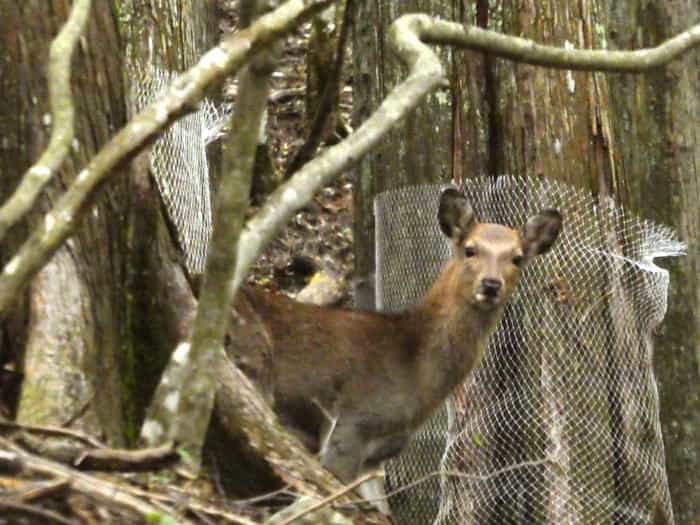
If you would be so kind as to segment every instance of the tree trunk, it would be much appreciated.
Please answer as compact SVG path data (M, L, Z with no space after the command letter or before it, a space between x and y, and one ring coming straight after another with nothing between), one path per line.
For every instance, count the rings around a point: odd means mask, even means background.
M445 88L433 93L405 120L404 124L389 133L380 146L362 160L357 167L354 189L354 237L356 285L356 306L365 309L374 309L374 237L373 198L377 193L406 185L450 180L452 173L452 98L449 90ZM388 50L385 36L388 25L403 13L422 12L449 19L459 3L452 0L403 0L386 2L355 2L355 21L353 25L353 66L354 106L353 125L355 129L376 108L386 95L406 75L406 69ZM439 53L444 65L449 66L450 51L444 48Z
M655 340L654 366L659 385L661 421L665 447L667 470L676 523L691 523L700 516L700 367L700 282L700 208L698 204L700 173L700 151L697 146L700 138L700 79L697 74L700 67L700 55L696 52L643 76L618 75L610 77L611 94L615 102L611 110L612 131L618 139L617 155L628 191L626 204L643 216L673 227L688 246L688 256L660 262L672 272L667 315ZM696 3L658 0L644 3L622 2L601 4L606 20L604 33L613 49L656 45L700 19L700 6Z
M688 522L700 512L697 489L700 454L700 395L697 292L699 214L694 200L698 194L698 102L697 53L692 54L670 66L641 76L580 73L522 65L471 52L460 52L442 60L450 67L451 92L438 91L377 150L359 165L355 189L355 235L359 306L373 306L374 230L371 210L373 196L387 188L433 180L505 174L556 179L591 191L601 197L611 196L630 211L676 228L689 246L689 256L665 265L672 271L669 311L656 342L655 365L660 387L661 411L670 488L678 524ZM698 7L679 2L607 2L592 0L575 3L560 0L497 2L476 0L464 3L438 2L366 2L357 6L354 40L354 91L357 119L369 113L403 72L385 53L383 38L387 24L401 12L420 11L557 46L627 49L656 45L698 20ZM611 389L610 378L596 378L604 381L589 384L590 394L608 399L590 425L624 425L627 421L625 394ZM620 443L611 438L598 459L604 472L598 472L600 482L612 489L629 459L623 456ZM569 477L586 477L586 466L578 461L579 450L565 446ZM597 514L606 504L618 504L612 498L596 508L578 507L577 514L566 519L602 523ZM580 357L614 368L621 358L612 347L605 355ZM624 335L614 321L606 321L601 326L624 352ZM562 517L551 503L543 511L553 523ZM610 299L607 312L624 307L625 297ZM544 404L557 413L561 400L549 399ZM551 483L552 499L567 486ZM607 240L611 250L620 249L622 239ZM550 380L545 370L540 379L545 386ZM546 439L557 441L556 428ZM624 466L612 467L617 460Z
M698 135L698 80L694 74L699 63L696 52L664 68L641 76L592 74L557 71L500 62L494 66L497 92L485 95L499 102L489 133L491 146L487 148L501 160L487 159L486 164L501 166L504 172L522 175L551 177L585 187L602 196L613 195L618 202L642 216L673 226L690 246L688 256L667 265L672 272L668 314L656 341L655 366L659 381L662 419L670 487L677 523L687 523L700 512L697 488L700 463L700 390L697 304L698 244L696 240L700 216L693 196L698 195L698 151L694 146ZM516 2L510 6L505 3L502 16L494 18L492 28L545 43L564 45L567 41L578 47L625 49L653 46L686 28L699 14L697 6L679 2L651 2L642 6L636 2L604 2L588 0L573 7L569 2ZM473 100L476 93L464 98Z
M204 165L204 158L192 156L201 152L204 146L202 114L196 113L175 124L160 147L156 145L133 163L130 193L132 197L129 218L129 259L127 265L128 304L125 349L125 383L129 385L127 434L131 442L136 439L148 405L169 357L177 344L188 337L196 303L190 286L197 282L204 260L208 238L203 226L210 223L210 179L216 178L217 161ZM121 2L120 13L127 22L121 27L126 45L125 69L131 73L127 77L129 114L133 115L147 103L179 73L192 66L205 51L214 45L217 35L215 19L215 0L130 0ZM218 161L219 151L218 144L211 144L207 151L210 159ZM194 230L184 230L190 224L200 225Z
M123 170L123 175L96 203L78 231L35 278L25 298L3 324L2 361L22 357L24 378L18 409L18 420L26 423L76 426L118 444L135 440L146 406L171 351L188 334L194 302L189 280L197 276L184 271L182 239L164 212L163 202L150 174L152 164L147 152ZM71 156L30 217L9 233L0 254L4 264L44 213L90 158L145 100L136 98L138 77L129 74L137 65L177 73L188 67L215 41L214 0L119 2L119 20L114 5L106 0L94 1L87 31L73 61L73 93L76 106L76 138ZM45 74L49 44L65 20L72 2L38 0L20 3L0 0L1 25L0 43L10 56L1 65L0 127L7 146L0 151L0 198L6 199L26 169L36 160L48 141L48 106Z
M124 305L123 272L125 239L123 218L127 203L124 178L96 202L76 233L37 276L13 313L5 320L7 335L2 352L23 357L24 378L17 417L23 423L75 426L119 444L122 439L122 417L120 360ZM0 44L6 55L0 66L0 133L4 140L0 154L0 200L4 201L16 186L22 175L38 157L47 143L50 130L46 71L49 44L66 19L71 3L66 0L31 0L21 3L3 0L0 4ZM98 1L93 7L83 45L78 47L73 62L72 86L76 108L76 136L68 159L28 218L15 228L2 244L1 257L4 264L60 193L73 179L86 162L126 120L126 114L121 76L122 65L116 18L108 1Z

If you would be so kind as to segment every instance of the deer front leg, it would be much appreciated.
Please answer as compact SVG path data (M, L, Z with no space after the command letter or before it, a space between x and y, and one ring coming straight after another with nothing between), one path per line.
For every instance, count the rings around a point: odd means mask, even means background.
M346 484L351 482L359 475L365 455L366 444L360 433L357 425L353 423L346 423L337 420L329 430L329 434L323 441L323 448L321 452L321 464L338 477L340 481Z
M361 475L381 467L385 459L395 456L403 449L409 438L409 434L402 432L379 438L368 440L362 435L357 424L342 423L336 420L325 439L321 457L322 464L339 478L345 484L349 483ZM380 512L389 515L390 509L386 498L382 479L372 479L359 486L358 491L360 495L377 507Z
M376 469L383 468L385 460L393 457L399 454L407 444L410 438L410 433L406 431L393 434L373 439L368 446L362 468L363 473ZM358 492L367 500L372 502L382 514L391 515L389 503L384 488L384 480L381 478L375 478L367 481L358 488Z
M343 424L335 420L323 442L324 442L321 454L321 462L327 469L335 474L342 483L348 484L366 471L363 466L368 450L368 443L362 437L356 424ZM387 515L391 512L384 496L382 480L378 479L372 479L360 485L357 490L359 495L377 507L379 511ZM375 465L376 467L380 467L379 463Z

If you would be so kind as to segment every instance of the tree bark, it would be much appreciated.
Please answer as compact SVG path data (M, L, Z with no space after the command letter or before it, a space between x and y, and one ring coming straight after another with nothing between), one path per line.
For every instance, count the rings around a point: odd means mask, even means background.
M661 424L664 437L667 471L676 524L690 523L700 515L700 363L700 341L698 330L700 323L700 208L697 203L700 192L700 151L697 146L700 138L700 80L696 74L700 65L700 55L695 52L643 76L611 76L610 81L611 95L615 102L611 109L612 132L618 137L617 155L627 191L625 204L643 216L671 226L688 245L688 256L660 262L671 271L668 311L655 340L654 367L659 387ZM655 45L700 18L700 7L696 3L658 1L644 3L628 2L601 5L605 20L603 33L612 49Z
M698 65L697 52L670 66L637 76L554 70L514 63L471 52L452 54L451 93L437 92L403 126L357 168L355 233L358 288L357 301L362 308L373 306L374 233L371 209L372 198L384 188L429 180L424 174L434 171L442 181L486 174L552 178L587 189L602 197L611 196L633 212L674 226L691 246L689 257L669 264L672 276L669 312L655 353L671 493L678 523L685 523L698 513L697 478L700 444L697 320L697 234L700 217L693 202L698 194L697 165L698 80L693 74ZM656 45L687 27L698 18L697 8L682 2L616 3L588 0L574 4L560 0L500 2L475 1L454 6L443 2L438 16L561 47L633 49ZM356 8L354 43L354 90L357 120L370 112L387 91L394 78L382 42L388 18L403 10L428 11L439 2L366 2ZM607 386L607 407L593 416L602 424L626 424L625 393L619 395ZM612 489L618 473L610 466L621 451L613 440L601 462L607 470L600 481ZM586 476L586 466L577 462L577 450L568 450L569 476ZM605 355L593 356L601 366L617 366L619 356L612 350ZM596 509L579 507L579 517L597 521ZM610 337L622 339L619 327L606 322ZM626 298L614 298L605 308L623 308ZM609 239L610 249L619 249L622 240ZM555 507L544 511L556 521Z
M122 219L126 206L125 183L119 183L95 203L92 211L72 238L37 275L22 301L4 321L9 335L4 351L23 357L24 380L18 408L18 420L25 423L74 426L95 434L103 434L112 443L121 444L122 415L120 366L121 334L123 326L123 258L125 241ZM0 105L0 130L4 143L0 155L0 200L4 201L46 145L49 133L46 68L49 44L66 19L71 3L66 0L34 0L20 3L1 1L0 45L8 55L0 66L0 85L3 95ZM53 202L91 156L126 119L121 73L122 65L116 19L109 3L101 0L92 7L86 35L73 60L72 88L76 107L76 133L69 157L29 217L14 228L2 243L1 256L4 264Z
M375 150L357 164L354 190L354 238L356 286L355 295L356 306L363 309L373 309L375 304L374 279L374 237L373 198L379 192L406 185L450 180L452 174L451 139L452 129L452 99L449 89L443 88L432 92L423 103L405 119L404 123L389 133ZM356 2L353 29L353 86L354 92L353 128L357 128L406 74L406 69L389 50L385 36L388 26L403 13L422 12L450 20L458 3L451 0L403 0L386 2ZM444 66L449 69L450 52L446 47L435 48Z

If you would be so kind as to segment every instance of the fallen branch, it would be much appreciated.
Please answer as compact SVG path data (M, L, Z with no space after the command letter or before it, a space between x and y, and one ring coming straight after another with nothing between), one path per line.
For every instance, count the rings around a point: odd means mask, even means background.
M21 500L23 503L27 503L45 498L65 495L70 489L70 481L67 479L60 479L54 481L34 483L32 484L31 488L24 490L17 495L17 499Z
M295 492L318 499L342 489L343 485L331 474L323 468L317 460L309 454L301 443L281 426L274 413L248 379L226 356L222 355L214 368L217 374L218 388L216 396L216 408L219 421L230 436L239 436L243 430L250 446L261 457L265 459L283 482L294 488Z
M39 507L17 502L11 501L3 497L0 501L0 514L4 517L10 517L14 515L20 515L35 519L39 519L47 523L57 523L69 525L74 525L74 522L53 511L43 509Z
M136 513L146 519L150 516L155 516L167 513L176 514L170 509L166 509L161 506L155 506L133 496L121 485L83 473L61 464L27 452L20 447L5 439L0 437L0 445L7 450L16 454L22 462L26 470L52 478L64 479L69 481L72 490L79 492L110 505L115 505ZM181 519L179 523L190 524L189 520Z
M149 471L173 466L180 458L172 443L160 447L134 450L114 449L105 448L85 451L80 454L74 462L74 466L82 470L117 471Z
M68 437L82 442L96 448L102 448L106 446L103 443L91 436L75 430L68 428L49 426L43 426L22 424L0 418L0 428L4 428L47 435L63 437Z

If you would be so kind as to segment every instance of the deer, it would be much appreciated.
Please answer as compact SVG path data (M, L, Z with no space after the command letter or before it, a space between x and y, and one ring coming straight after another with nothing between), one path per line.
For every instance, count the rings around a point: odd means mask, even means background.
M479 363L526 263L550 250L561 231L562 217L556 209L546 209L528 219L519 230L498 224L478 222L464 193L449 187L441 193L437 214L438 226L451 243L453 255L422 299L401 314L328 308L299 303L282 295L274 295L253 287L244 287L235 308L256 313L272 346L269 359L248 356L242 343L233 356L239 367L261 388L283 424L293 431L311 451L320 454L321 464L346 484L382 466L384 462L400 453L411 437ZM376 481L359 486L359 493L367 499L379 499L378 509L389 514L388 504L382 499L383 489Z

